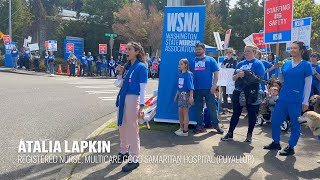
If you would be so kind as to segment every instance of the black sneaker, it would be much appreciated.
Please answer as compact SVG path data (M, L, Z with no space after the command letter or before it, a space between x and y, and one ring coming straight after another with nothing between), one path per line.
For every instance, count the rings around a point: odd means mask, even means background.
M289 156L295 154L294 149L288 146L286 148L282 150L279 154L281 156Z
M233 140L233 133L228 132L225 136L220 139L223 141L228 141Z
M135 162L129 162L123 167L122 168L122 172L129 172L139 167L139 162L133 163Z
M263 147L263 149L272 150L281 150L281 147L279 143L272 142L272 143L268 145Z
M193 133L197 134L206 132L206 129L202 128L195 128L193 131Z
M128 152L124 154L120 153L118 153L118 155L113 158L112 159L112 163L121 163L129 158L129 153Z
M248 133L246 138L246 142L252 142L252 133Z

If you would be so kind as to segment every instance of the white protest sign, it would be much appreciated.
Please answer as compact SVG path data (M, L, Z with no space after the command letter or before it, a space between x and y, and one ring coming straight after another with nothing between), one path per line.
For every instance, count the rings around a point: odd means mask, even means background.
M235 88L235 81L234 81L231 79L232 80L227 82L226 90L226 94L233 94L233 92Z
M232 78L235 70L230 68L221 68L219 72L219 78L217 84L219 86L227 86L228 84L228 82L233 81Z
M30 44L32 40L32 37L30 36L28 36L27 42Z
M23 47L27 47L28 45L28 40L26 39L24 39Z
M305 18L293 20L292 29L292 38L290 42L286 43L286 51L289 52L290 52L290 50L291 42L298 41L300 41L304 42L307 49L310 49L311 36L311 32L312 28L311 29L312 21L312 17L307 17Z
M250 45L254 44L253 35L252 34L244 39L243 40L246 45Z
M34 51L39 50L39 44L37 43L33 43L35 44L29 44L30 51Z
M218 50L223 50L223 44L224 44L221 40L219 33L220 32L213 32L215 39Z

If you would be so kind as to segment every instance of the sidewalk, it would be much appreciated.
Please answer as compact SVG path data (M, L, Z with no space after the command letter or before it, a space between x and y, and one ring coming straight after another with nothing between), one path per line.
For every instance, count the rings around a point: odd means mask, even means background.
M274 151L263 150L263 146L271 143L271 125L267 124L262 127L256 126L254 132L253 141L251 144L244 142L247 129L247 120L240 120L234 135L234 141L226 142L219 141L222 135L216 134L214 130L210 130L206 133L198 135L189 134L189 137L178 137L172 132L157 131L151 130L140 130L141 146L141 160L140 167L130 173L124 173L120 171L124 164L111 164L107 162L107 157L118 154L119 140L118 133L116 129L103 128L94 136L87 140L103 140L110 141L111 147L111 153L86 153L81 156L80 163L76 164L66 164L60 174L59 179L147 179L257 179L313 179L320 178L320 166L317 162L320 157L320 144L312 135L309 129L302 127L302 133L301 138L296 149L296 155L289 157L281 157ZM221 118L225 127L229 127L230 114ZM282 137L282 147L286 147L289 133L285 133ZM95 162L84 162L89 159Z

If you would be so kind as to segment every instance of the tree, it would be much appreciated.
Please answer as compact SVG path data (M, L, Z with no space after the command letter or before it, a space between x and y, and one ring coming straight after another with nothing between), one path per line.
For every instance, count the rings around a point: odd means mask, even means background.
M221 32L222 30L220 18L217 16L216 15L214 11L216 4L215 2L207 2L206 5L206 17L205 30L204 43L210 45L216 45L214 37L213 32Z
M320 20L319 22L320 16L320 5L315 4L313 0L295 0L294 3L294 19L296 19L308 17L312 17L312 28L311 47L316 51L320 51Z
M147 14L147 10L145 9L144 5L137 2L126 5L115 14L118 23L114 23L112 28L114 32L121 35L121 41L127 42L133 40L141 43L145 46L150 46L154 49L160 49L161 45L162 30L163 20L163 15L154 7L150 7L150 14Z
M232 34L234 34L230 40L230 46L233 47L238 50L243 49L244 45L243 39L253 33L256 33L263 29L263 16L264 14L263 7L259 6L259 1L257 0L239 0L234 8L230 12L230 27L232 30Z
M230 28L228 27L229 23L229 15L230 7L229 9L230 0L217 0L219 1L214 1L215 4L214 9L213 11L216 16L220 17L221 21L219 22L221 22L221 26L225 29Z

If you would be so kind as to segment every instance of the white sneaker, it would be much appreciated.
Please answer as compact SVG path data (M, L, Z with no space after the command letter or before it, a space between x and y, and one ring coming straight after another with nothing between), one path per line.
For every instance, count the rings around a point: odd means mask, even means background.
M184 133L185 132L181 131L175 134L178 136L188 136L188 132Z
M175 132L176 136L177 135L181 132L183 132L183 130L184 129L180 128L176 131Z

